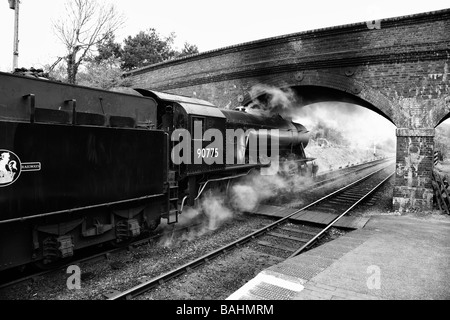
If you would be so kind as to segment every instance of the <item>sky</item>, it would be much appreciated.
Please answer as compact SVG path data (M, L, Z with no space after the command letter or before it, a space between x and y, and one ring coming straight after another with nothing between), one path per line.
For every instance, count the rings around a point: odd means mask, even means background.
M120 42L129 35L134 36L140 31L153 28L162 36L167 36L173 31L176 35L175 47L181 49L185 42L196 45L201 52L265 38L331 26L399 16L436 10L450 8L449 0L408 1L410 2L388 0L366 1L345 0L333 1L315 0L311 1L289 0L180 0L110 0L125 19L125 24L116 34L116 40ZM64 49L52 29L52 23L64 14L64 0L21 0L19 14L19 67L32 67L39 68L56 61L59 56L64 55ZM0 4L0 71L10 72L12 69L14 22L14 10L9 9L8 0L2 0L3 4Z

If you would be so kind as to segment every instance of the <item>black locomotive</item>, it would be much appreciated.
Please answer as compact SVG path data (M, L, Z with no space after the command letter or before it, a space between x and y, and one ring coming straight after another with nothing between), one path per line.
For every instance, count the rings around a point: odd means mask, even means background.
M136 88L134 95L65 84L36 78L0 73L0 271L34 262L44 265L72 256L77 249L108 242L123 243L157 227L163 217L169 223L175 223L184 206L191 205L212 182L225 181L245 175L250 169L261 168L264 163L249 161L249 141L225 140L211 151L213 155L226 157L227 144L232 144L239 162L206 164L202 159L209 142L192 135L191 162L173 163L172 152L177 142L172 137L181 128L190 133L198 123L202 134L212 127L224 133L228 129L279 129L279 156L288 157L293 154L302 166L308 161L303 150L308 141L306 128L278 116L268 117L252 115L244 112L220 109L203 100ZM200 151L194 148L200 145Z

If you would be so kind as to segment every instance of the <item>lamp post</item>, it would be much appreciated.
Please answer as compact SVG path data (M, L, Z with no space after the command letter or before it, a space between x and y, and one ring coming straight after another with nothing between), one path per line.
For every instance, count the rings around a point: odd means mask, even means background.
M8 0L10 8L14 10L15 10L14 34L13 57L13 72L18 66L18 59L19 51L18 47L19 43L18 35L19 21L19 5L20 1L18 0Z

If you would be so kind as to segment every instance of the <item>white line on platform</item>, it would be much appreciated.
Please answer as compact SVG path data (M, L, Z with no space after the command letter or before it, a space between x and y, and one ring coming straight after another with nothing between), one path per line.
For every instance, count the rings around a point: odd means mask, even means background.
M265 283L271 284L280 287L293 291L300 292L305 288L301 283L297 282L288 281L262 271L256 277L252 279L228 297L226 300L238 300L245 296L249 293L251 289L255 288L258 284Z

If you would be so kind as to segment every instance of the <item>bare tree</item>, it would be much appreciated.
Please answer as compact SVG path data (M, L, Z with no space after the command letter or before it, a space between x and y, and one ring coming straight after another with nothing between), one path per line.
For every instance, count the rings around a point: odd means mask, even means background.
M65 58L67 65L67 74L69 83L75 84L78 71L80 65L96 47L104 41L120 27L123 25L124 21L122 15L118 14L113 4L107 5L98 3L98 0L67 0L65 6L66 11L65 15L53 23L55 33L65 46L67 50L67 54Z

